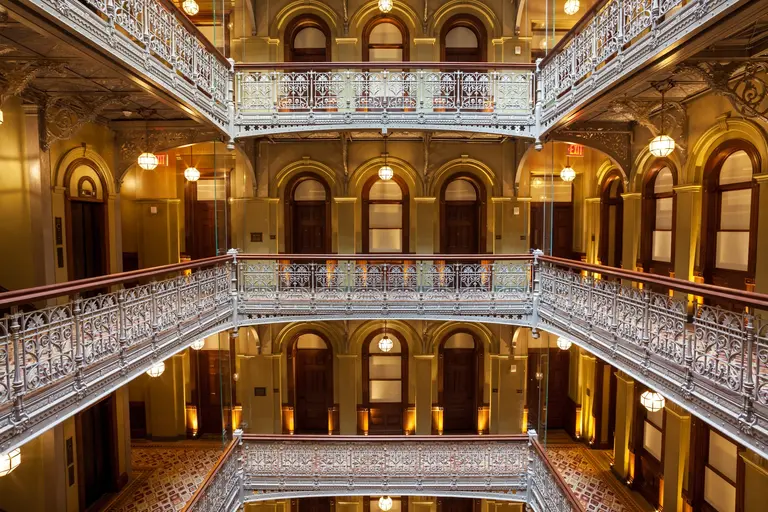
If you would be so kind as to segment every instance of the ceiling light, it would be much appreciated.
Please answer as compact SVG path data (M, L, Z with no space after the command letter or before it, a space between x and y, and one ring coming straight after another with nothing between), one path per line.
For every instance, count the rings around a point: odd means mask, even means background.
M576 14L579 10L580 4L579 0L567 0L564 6L564 11L568 16Z
M0 108L0 125L2 125L4 121L4 117L3 112Z
M393 7L393 0L378 0L378 6L379 10L383 13L387 13L391 11Z
M184 177L185 177L187 181L195 182L196 181L200 178L200 172L197 168L193 167L188 167L184 172Z
M392 498L388 496L386 497L380 497L380 498L378 502L379 509L384 512L388 511L392 508L393 502Z
M378 348L383 352L387 353L391 351L394 345L392 340L387 334L383 334L385 335L379 340L378 344Z
M6 476L14 470L19 466L21 461L20 448L17 448L5 454L0 454L0 477Z
M565 351L570 349L572 345L572 341L568 339L563 337L559 337L557 341L557 345L560 349Z
M675 147L675 141L669 136L663 134L653 138L649 144L649 150L653 156L660 157L666 157L674 151Z
M184 11L187 15L192 16L196 15L199 11L199 6L195 0L183 0L182 7Z
M197 351L202 349L203 348L205 344L205 340L204 339L200 339L193 342L190 346L190 348Z
M138 158L138 164L142 169L147 170L153 170L157 167L159 162L157 157L151 152L146 152L141 154Z
M574 181L576 174L574 169L569 165L568 165L562 169L560 173L560 178L566 182L570 182Z
M378 175L381 180L386 181L387 181L393 178L394 173L393 169L389 166L388 165L384 165L379 168Z
M643 406L650 412L657 412L663 409L665 405L665 398L660 394L654 391L648 390L641 394L640 401Z
M165 365L163 361L162 361L152 364L146 373L151 377L154 378L158 377L163 374L165 369Z
M535 177L531 182L531 186L534 188L540 188L544 186L544 181L543 179L539 177Z

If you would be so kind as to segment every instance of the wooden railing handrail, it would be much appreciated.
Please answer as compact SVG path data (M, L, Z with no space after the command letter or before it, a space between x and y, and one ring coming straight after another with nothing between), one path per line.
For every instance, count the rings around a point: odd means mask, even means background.
M483 62L429 62L419 61L397 62L316 62L312 63L294 62L236 63L235 71L260 70L339 70L347 69L366 70L394 70L405 69L409 70L426 69L432 69L485 71L490 70L511 70L534 71L536 67L533 63L505 63Z
M281 254L237 254L237 260L267 260L316 261L402 261L459 261L531 261L533 257L531 254L416 254L404 254L400 253L394 254Z
M230 442L211 470L181 511L184 512L191 510L192 506L200 499L205 489L213 480L226 460L228 459L232 452L239 443L239 439L235 436Z
M554 477L557 480L560 487L565 493L573 508L579 512L587 512L570 487L554 466L536 437L531 437L530 441L534 449L539 455L546 465L549 471Z
M505 435L406 435L378 435L374 436L354 435L294 435L262 434L242 434L243 442L251 442L302 441L322 443L333 442L352 442L359 443L390 442L416 442L485 441L527 442L529 437L527 434Z

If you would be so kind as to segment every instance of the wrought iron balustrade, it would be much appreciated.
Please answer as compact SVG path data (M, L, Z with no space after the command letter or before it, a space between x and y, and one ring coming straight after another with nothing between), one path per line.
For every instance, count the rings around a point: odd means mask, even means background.
M394 128L451 129L483 131L530 137L533 132L533 115L534 77L533 66L517 64L420 63L406 62L402 63L333 63L237 64L236 69L236 137L285 131L390 127Z

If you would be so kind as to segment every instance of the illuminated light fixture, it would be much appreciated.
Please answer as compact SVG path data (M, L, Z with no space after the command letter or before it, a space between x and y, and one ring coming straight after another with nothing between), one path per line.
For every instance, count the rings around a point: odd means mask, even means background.
M661 127L660 134L651 140L649 144L649 150L652 155L656 157L666 157L674 151L675 147L675 141L669 136L664 133L664 123L665 101L664 92L674 86L671 82L665 82L667 83L657 84L656 87L661 94L662 103L661 108Z
M235 382L239 381L239 375L236 371L235 373L233 373L232 377Z
M538 370L535 374L535 378L540 381L541 380L542 380L544 376L543 372L539 371Z
M2 109L0 109L0 125L2 125L4 121L4 117Z
M17 448L5 454L0 454L0 477L6 476L16 469L21 463L21 459L20 448Z
M197 351L201 350L204 346L205 345L205 341L204 339L200 339L193 342L190 346L190 348Z
M387 181L393 178L394 174L393 169L388 165L387 161L388 157L387 148L387 139L385 135L384 140L384 165L379 168L378 173L379 178L384 181Z
M641 394L640 399L641 404L650 412L657 412L663 409L665 405L665 398L660 394L654 391L648 390Z
M183 0L182 7L184 11L187 15L192 16L196 15L199 11L199 6L195 0Z
M570 16L576 14L580 8L580 4L579 0L567 0L564 6L564 13Z
M572 345L572 341L568 339L563 337L559 337L557 341L557 345L560 349L565 351L569 350Z
M381 13L388 13L392 10L393 6L393 0L378 0L378 7Z
M197 168L192 165L193 157L192 145L190 145L190 166L184 170L184 174L185 180L193 182L198 181L200 177L200 172Z
M145 152L140 155L137 160L139 167L145 170L153 170L157 167L159 163L158 159L156 155L150 152Z
M384 512L390 511L393 505L393 501L391 497L387 496L385 497L380 497L378 503L379 509Z
M531 186L534 188L542 188L545 184L543 179L539 177L535 177L531 182Z
M163 361L161 361L156 363L152 364L146 373L152 378L156 378L163 374L165 369L165 365Z
M378 347L381 351L386 353L391 351L394 345L392 340L387 334L383 334L385 335L380 339L378 343Z
M560 178L565 182L571 182L575 180L576 174L575 170L568 164L560 171Z

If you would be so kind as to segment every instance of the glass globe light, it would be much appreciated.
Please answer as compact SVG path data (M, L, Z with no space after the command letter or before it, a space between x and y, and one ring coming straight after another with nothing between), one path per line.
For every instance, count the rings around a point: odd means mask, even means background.
M648 390L641 394L640 401L643 406L650 412L657 412L664 408L665 404L665 398L660 394L654 391Z
M199 6L195 0L183 0L182 7L184 11L187 15L192 16L196 15L199 11Z
M193 342L190 346L190 348L197 351L201 350L204 346L205 345L205 341L204 339L200 339Z
M557 345L560 349L565 351L569 350L572 345L572 341L568 339L563 337L559 337L557 341Z
M158 158L154 154L150 152L146 152L141 154L138 158L137 162L140 167L145 170L153 170L157 167L159 163Z
M560 173L560 178L566 182L570 182L574 181L576 174L574 169L569 165L568 165L562 169Z
M20 448L17 448L5 454L0 454L0 477L8 475L20 465L21 459Z
M163 374L165 369L165 365L163 361L162 361L152 364L146 373L151 377L154 378L158 377Z
M384 512L388 511L392 508L393 502L392 498L388 496L386 497L380 497L380 498L378 502L379 509Z
M388 165L384 165L379 169L378 174L379 178L384 181L387 181L393 178L394 174L394 173L393 169L389 166Z
M0 108L0 125L2 125L4 121L4 117L3 112Z
M236 371L234 374L233 372L232 378L235 382L239 381L239 375Z
M569 15L574 15L579 11L580 5L579 0L567 0L564 6L564 10L565 14Z
M393 7L393 0L378 0L378 7L381 13L387 13L391 11Z
M386 353L391 351L394 345L393 341L391 339L387 334L383 334L385 335L380 339L378 343L378 347L381 351Z
M188 167L184 172L184 177L185 177L187 181L195 182L196 181L200 178L200 172L197 168L193 167Z
M539 177L535 177L531 182L531 186L534 188L540 188L544 186L544 181L543 179Z
M666 135L660 135L652 139L649 145L649 150L651 154L657 157L666 157L674 151L675 147L675 140Z

